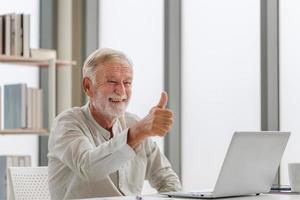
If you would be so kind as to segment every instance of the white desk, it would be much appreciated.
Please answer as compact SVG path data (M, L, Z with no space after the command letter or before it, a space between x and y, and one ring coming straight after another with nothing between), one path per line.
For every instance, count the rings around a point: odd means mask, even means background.
M300 200L300 195L290 194L261 194L263 195L253 196L238 197L226 198L222 198L216 200ZM196 200L198 199L186 198L169 198L161 196L162 197L154 196L144 196L143 195L142 200L168 200L172 199L177 200ZM100 198L82 199L83 200L137 200L137 198L135 197L130 197L126 196L128 197L118 197Z

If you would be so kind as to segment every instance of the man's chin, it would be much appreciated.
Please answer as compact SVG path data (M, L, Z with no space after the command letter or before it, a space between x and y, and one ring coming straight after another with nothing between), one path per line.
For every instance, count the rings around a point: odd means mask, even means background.
M116 118L120 117L124 115L126 111L126 109L119 110L111 109L110 109L109 113L111 116L112 117Z

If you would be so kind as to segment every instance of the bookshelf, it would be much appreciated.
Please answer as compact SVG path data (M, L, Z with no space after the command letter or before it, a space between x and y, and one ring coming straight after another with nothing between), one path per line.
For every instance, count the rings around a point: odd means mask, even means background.
M27 58L19 56L12 56L0 55L0 63L16 64L20 65L24 65L28 66L28 65L32 66L45 67L49 67L49 60L51 59L43 59ZM55 62L56 66L67 66L65 65L71 66L69 65L75 66L76 64L76 62L75 61L61 60L56 60Z
M3 129L5 130L0 130L0 135L11 135L13 134L20 135L33 134L41 136L48 136L49 134L49 133L48 129Z
M33 66L40 67L44 67L48 68L48 109L49 107L48 117L49 127L50 127L56 115L56 67L71 67L76 65L76 61L62 60L58 60L54 57L40 58L39 59L28 57L30 58L26 58L21 56L12 56L0 55L0 64L12 64L13 67L17 65L22 67ZM4 129L0 130L0 135L28 135L26 134L33 135L31 134L42 136L46 136L50 133L48 129L29 129L25 128L23 129Z

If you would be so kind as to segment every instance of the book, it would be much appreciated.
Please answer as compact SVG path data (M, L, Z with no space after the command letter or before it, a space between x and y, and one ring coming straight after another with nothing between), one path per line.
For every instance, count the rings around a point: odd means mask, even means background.
M34 108L33 99L33 90L35 89L31 88L28 88L27 91L27 118L26 116L27 120L27 128L33 128L33 106Z
M33 88L32 91L32 105L33 103L32 112L32 128L36 128L37 126L37 105L36 107L37 103L37 90Z
M8 167L12 166L12 158L9 156L0 156L0 199L7 199L7 171Z
M11 13L4 15L0 16L0 54L19 56L29 57L30 55L30 15L28 14L22 14Z
M22 48L22 41L21 34L22 36L21 27L21 14L16 14L15 17L15 54L13 55L20 56L21 56Z
M4 47L3 42L4 42L3 37L4 33L3 35L4 28L3 30L3 16L0 16L0 54L1 56L4 52L3 51L3 45Z
M26 112L27 88L26 84L22 84L20 83L18 84L4 85L4 117L4 129L9 129L26 128L27 124L26 121Z
M34 88L28 88L27 93L27 128L40 129L44 128L43 127L43 91L42 89Z
M36 107L37 107L36 111L37 109L36 115L37 113L36 128L39 129L43 128L43 90L41 89L36 89L37 91L37 102Z
M10 15L10 45L9 43L10 47L10 55L14 55L15 53L15 15L17 14L13 13L11 14Z
M21 21L21 16L22 15L13 13L13 14L10 15L11 23L11 55L17 56L21 56Z
M9 167L28 166L28 167L31 166L31 157L28 155L0 155L0 200L9 199L9 185L7 175L7 171ZM27 163L26 161L27 159Z
M22 14L21 17L21 37L22 47L22 51L21 55L25 57L29 57L30 55L30 15L28 14Z
M4 35L5 33L4 40L4 49L5 55L11 55L11 16L8 14L4 16L4 29L5 27Z

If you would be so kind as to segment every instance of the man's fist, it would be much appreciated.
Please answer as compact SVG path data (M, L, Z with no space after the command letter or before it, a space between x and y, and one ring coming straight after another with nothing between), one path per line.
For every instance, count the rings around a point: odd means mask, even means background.
M141 142L146 138L152 136L164 136L171 129L173 122L173 112L169 109L165 108L167 104L168 100L168 97L166 92L162 92L161 97L158 104L151 109L148 115L138 122L133 126L129 128L128 144L134 147Z

